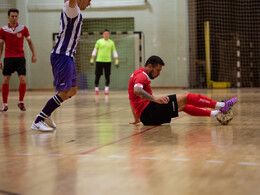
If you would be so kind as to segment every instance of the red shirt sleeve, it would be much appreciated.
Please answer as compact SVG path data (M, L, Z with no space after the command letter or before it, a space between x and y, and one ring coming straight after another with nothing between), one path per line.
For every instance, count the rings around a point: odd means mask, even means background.
M141 74L141 76L135 78L134 81L134 86L135 84L139 84L143 85L143 88L147 83L148 80L146 76L147 75Z
M28 28L25 26L24 27L24 37L26 37L26 38L30 36Z
M5 40L4 32L2 28L0 30L0 38L1 40Z

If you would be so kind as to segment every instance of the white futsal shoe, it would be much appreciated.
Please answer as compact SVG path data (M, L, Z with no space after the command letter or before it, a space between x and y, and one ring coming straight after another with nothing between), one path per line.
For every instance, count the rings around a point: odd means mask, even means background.
M44 121L48 126L52 128L56 128L57 125L51 120L50 116L46 118L45 117ZM38 113L36 116L36 119L39 115Z
M44 131L53 131L54 129L50 127L47 127L43 121L39 121L41 122L35 123L33 121L32 127L31 125L31 129L35 130Z
M56 128L57 125L52 121L50 117L46 117L48 118L45 118L44 122L49 126L52 128Z

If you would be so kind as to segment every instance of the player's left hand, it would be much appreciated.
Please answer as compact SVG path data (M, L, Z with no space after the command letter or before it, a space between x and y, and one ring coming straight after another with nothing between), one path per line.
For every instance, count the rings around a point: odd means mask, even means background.
M140 123L140 120L136 120L132 122L129 122L129 124L136 124Z
M32 58L32 63L38 62L37 61L37 57L33 55Z
M116 67L117 69L119 66L119 60L117 58L115 61L115 64L114 64Z

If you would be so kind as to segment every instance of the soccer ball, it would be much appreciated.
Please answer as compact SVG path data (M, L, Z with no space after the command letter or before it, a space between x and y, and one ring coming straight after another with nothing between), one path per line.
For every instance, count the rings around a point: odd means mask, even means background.
M227 111L226 113L222 113L222 112L217 113L216 118L222 125L227 125L233 118L233 114L232 110Z

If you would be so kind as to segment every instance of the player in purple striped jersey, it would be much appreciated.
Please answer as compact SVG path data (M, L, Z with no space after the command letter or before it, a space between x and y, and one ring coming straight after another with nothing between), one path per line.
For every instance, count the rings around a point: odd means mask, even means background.
M83 10L90 5L90 0L64 0L64 7L61 13L61 18L60 31L57 39L56 44L51 54L50 60L51 62L55 85L58 93L49 100L46 104L42 111L38 114L36 119L32 124L31 128L35 130L46 131L51 131L57 126L50 118L51 113L60 106L62 102L75 95L77 91L76 80L76 73L75 66L73 58L76 52L76 48L80 37L82 22L82 16L79 10Z

